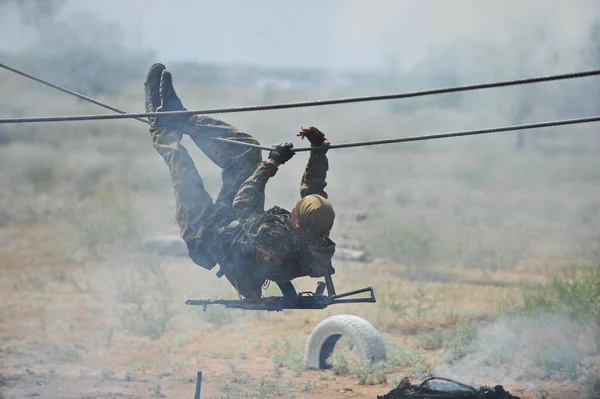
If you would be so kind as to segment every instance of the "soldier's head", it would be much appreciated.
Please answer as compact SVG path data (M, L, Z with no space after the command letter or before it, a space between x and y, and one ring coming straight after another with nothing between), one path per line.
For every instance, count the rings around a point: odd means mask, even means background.
M290 220L291 225L294 230L300 230L314 236L320 237L329 233L333 225L335 217L335 213L331 204L327 199L319 195L314 194L306 196L300 200L292 210Z

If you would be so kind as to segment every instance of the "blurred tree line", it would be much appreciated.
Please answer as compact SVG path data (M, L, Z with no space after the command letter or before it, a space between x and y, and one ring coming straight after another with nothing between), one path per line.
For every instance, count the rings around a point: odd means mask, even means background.
M576 45L562 41L558 32L554 31L552 26L539 25L524 33L520 31L509 37L501 44L482 41L475 35L469 40L431 51L422 61L406 72L399 72L396 60L389 60L387 73L381 83L381 88L387 92L413 91L460 85L468 85L495 81L517 79L574 72L600 68L600 15L588 29L587 40ZM422 107L471 110L497 107L497 111L512 117L512 123L518 124L531 122L535 119L570 118L600 114L600 76L479 91L418 98L410 101L390 101L390 111L396 113L406 113Z
M66 17L60 13L67 7L67 0L0 0L0 7L4 13L18 19L24 28L35 32L36 40L21 50L2 55L11 66L19 67L29 73L90 96L114 93L133 79L139 79L144 76L149 64L153 62L153 54L148 51L141 51L128 47L122 39L126 36L121 27L116 24L103 21L91 14L79 14Z
M399 71L396 60L390 60L386 73L369 75L350 73L341 76L357 92L364 91L399 92L563 73L600 67L600 16L589 29L587 41L576 46L566 46L551 25L534 26L525 32L521 30L506 38L503 44L485 42L474 35L472 39L431 50L424 59L408 71ZM116 92L133 79L138 81L143 78L149 65L156 61L153 53L128 47L124 40L126 36L120 26L101 20L89 13L66 17L62 13L68 6L68 0L0 0L0 9L14 13L27 28L36 32L37 41L21 51L3 55L8 62L33 74L91 96ZM509 118L506 123L525 123L537 119L547 119L595 114L600 110L600 77L589 78L464 93L458 93L385 103L393 113L408 113L422 107L497 112ZM193 82L197 84L213 84L258 85L261 81L292 82L298 87L315 88L333 81L332 76L325 71L267 69L259 67L232 67L194 62L182 62L169 66L180 82Z

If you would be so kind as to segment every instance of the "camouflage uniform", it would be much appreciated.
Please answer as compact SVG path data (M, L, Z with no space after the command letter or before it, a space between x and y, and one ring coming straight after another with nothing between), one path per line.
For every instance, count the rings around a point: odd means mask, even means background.
M328 237L314 238L292 229L289 222L290 212L277 206L264 211L265 186L268 180L276 174L277 168L271 163L263 162L260 150L208 139L206 137L221 137L258 144L253 137L220 120L204 116L193 116L182 124L181 132L152 124L150 130L155 147L169 168L177 202L176 219L192 260L198 265L210 270L218 263L221 271L243 297L260 297L263 283L267 280L282 282L303 276L318 277L333 271L330 262L336 245ZM217 165L222 168L222 186L215 202L205 190L203 182L188 152L179 142L181 133L188 134L198 147ZM326 154L312 151L302 178L300 191L301 197L311 194L318 194L328 198L325 191L328 160Z

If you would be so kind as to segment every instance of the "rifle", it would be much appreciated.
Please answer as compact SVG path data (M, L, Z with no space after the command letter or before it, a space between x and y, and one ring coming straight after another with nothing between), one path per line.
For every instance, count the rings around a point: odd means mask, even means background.
M209 305L222 305L228 308L247 310L258 310L275 311L279 312L285 309L323 309L331 305L345 303L371 303L376 302L374 291L372 287L368 287L339 294L323 295L326 285L324 282L319 282L315 292L302 292L295 295L265 297L263 298L245 298L237 300L187 300L186 305L202 305L205 312ZM346 298L365 292L369 292L370 296L366 298Z

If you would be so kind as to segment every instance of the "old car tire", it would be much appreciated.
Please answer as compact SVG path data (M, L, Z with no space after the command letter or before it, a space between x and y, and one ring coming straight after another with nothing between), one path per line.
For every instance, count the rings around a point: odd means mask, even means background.
M362 318L352 315L336 315L328 318L319 323L312 331L307 342L305 354L305 364L308 369L327 369L326 359L332 354L338 340L343 336L350 340L356 351L359 357L363 361L373 363L386 360L386 351L385 344L380 334L371 323Z

